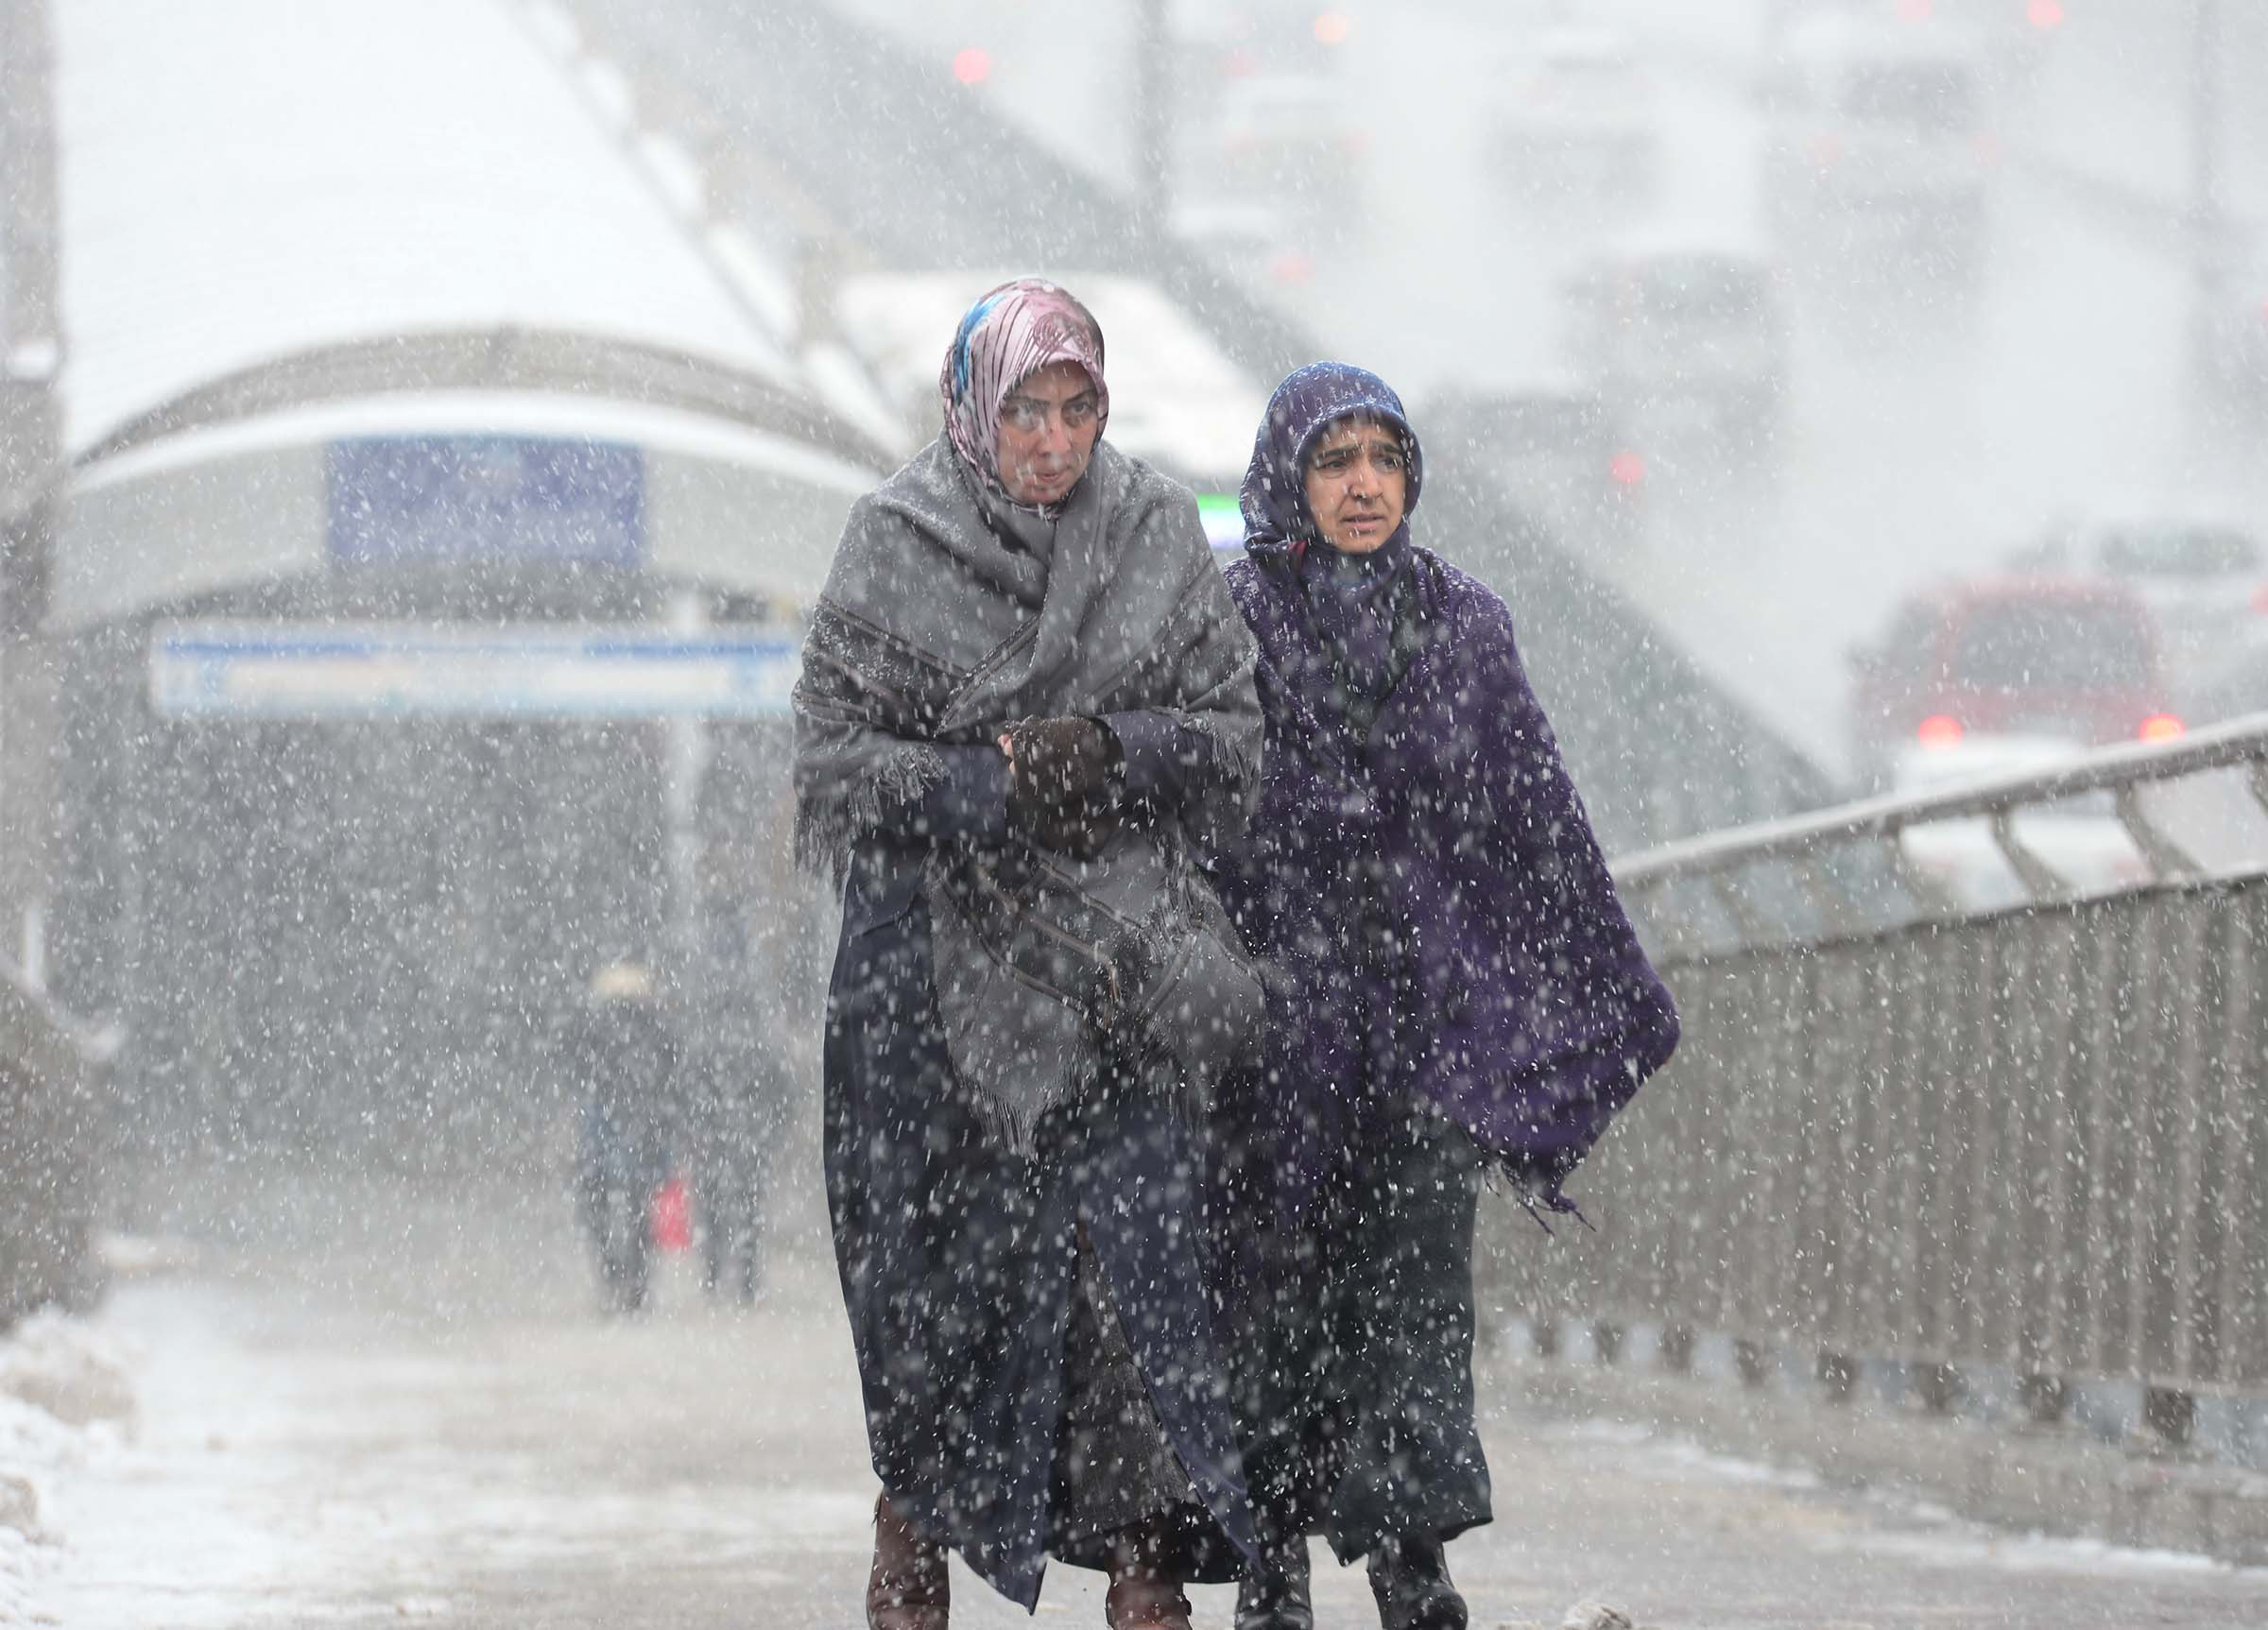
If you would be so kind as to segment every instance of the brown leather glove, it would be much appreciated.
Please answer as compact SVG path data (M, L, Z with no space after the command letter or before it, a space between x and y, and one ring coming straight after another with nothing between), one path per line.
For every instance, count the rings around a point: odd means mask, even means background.
M1098 721L1081 716L1029 720L1010 729L1010 777L1007 812L1010 828L1037 846L1086 860L1099 853L1120 828L1123 798L1123 755L1115 736Z

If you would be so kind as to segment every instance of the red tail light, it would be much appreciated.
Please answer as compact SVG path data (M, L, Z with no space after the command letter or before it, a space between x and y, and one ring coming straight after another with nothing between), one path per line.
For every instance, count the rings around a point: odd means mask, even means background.
M1923 747L1939 748L1954 746L1962 740L1965 733L1964 728L1958 719L1947 714L1933 714L1923 719L1916 729L1916 738Z
M2185 726L2179 718L2170 713L2157 713L2145 718L2138 729L2138 738L2144 742L2160 742L2177 739L2185 733Z
M2027 9L2028 20L2034 27L2044 31L2055 29L2067 21L2066 7L2058 0L2032 0Z
M1608 470L1609 478L1617 486L1627 489L1638 487L1645 478L1645 463L1641 455L1635 452L1626 450L1615 454L1609 461Z

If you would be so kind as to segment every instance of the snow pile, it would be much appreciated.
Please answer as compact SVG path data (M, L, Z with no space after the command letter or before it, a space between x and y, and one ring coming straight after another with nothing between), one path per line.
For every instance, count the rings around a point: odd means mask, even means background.
M32 1589L43 1558L39 1546L36 1490L30 1480L6 1468L10 1462L8 1450L0 1447L0 1627L33 1625ZM6 1445L10 1426L5 1399L0 1399L0 1446Z
M81 1323L49 1312L25 1321L0 1347L0 1393L45 1413L66 1426L84 1428L99 1423L130 1424L134 1412L134 1393L125 1364Z
M47 1474L80 1463L91 1439L114 1435L131 1425L134 1397L123 1364L82 1326L60 1315L43 1313L0 1340L0 1630L50 1623L35 1607L36 1587L48 1560L52 1537L40 1524L43 1481Z

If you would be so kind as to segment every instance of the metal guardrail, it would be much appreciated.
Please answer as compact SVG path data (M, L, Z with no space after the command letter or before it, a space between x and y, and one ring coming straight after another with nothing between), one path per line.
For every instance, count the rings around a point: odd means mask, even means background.
M2036 1416L2053 1418L2080 1377L2141 1381L2148 1421L2168 1437L2186 1438L2199 1391L2268 1387L2268 862L2208 870L2150 811L2147 792L2183 778L2244 766L2250 798L2268 810L2268 714L2163 744L2097 753L2058 768L1911 798L1886 798L1662 847L1616 866L1619 885L1654 943L1686 1018L1682 1050L1603 1144L1580 1187L1601 1230L1557 1257L1542 1308L1596 1322L1606 1355L1629 1323L1658 1323L1671 1367L1689 1362L1696 1330L1735 1334L1744 1375L1761 1381L1770 1346L1811 1347L1831 1396L1847 1396L1863 1359L1904 1361L1930 1402L1948 1402L1962 1365L2013 1368ZM2109 802L2148 868L2132 885L2083 899L2019 835L2025 811L2083 794ZM1904 834L1962 818L1985 821L2029 897L1991 911L1970 910L1918 877Z
M2168 742L2137 744L2079 756L2053 768L1988 777L1933 793L1888 797L1664 845L1615 864L1616 883L1624 894L1640 896L1680 878L1724 875L1762 859L1817 860L1838 840L1892 840L1904 832L1934 821L1969 816L1995 817L2103 789L2130 793L2139 785L2242 764L2256 766L2255 792L2268 805L2268 713L2232 721ZM2127 796L2119 814L2147 850L2156 847L2174 871L2195 869L2149 818L2137 798ZM2021 842L1996 830L2002 847Z

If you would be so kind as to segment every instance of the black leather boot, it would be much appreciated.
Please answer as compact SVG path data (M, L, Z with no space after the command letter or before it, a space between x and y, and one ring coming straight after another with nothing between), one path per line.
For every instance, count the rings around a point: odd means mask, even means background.
M1311 1597L1309 1555L1304 1536L1284 1544L1271 1544L1263 1549L1261 1564L1239 1586L1233 1630L1314 1630L1314 1621Z
M1389 1542L1367 1558L1367 1575L1380 1611L1382 1630L1468 1630L1468 1606L1450 1578L1444 1546L1435 1538L1405 1537Z

